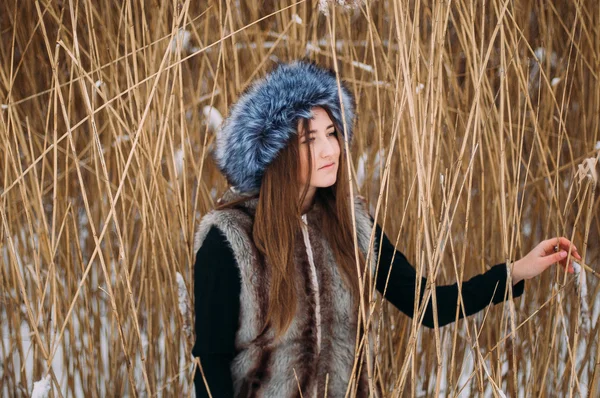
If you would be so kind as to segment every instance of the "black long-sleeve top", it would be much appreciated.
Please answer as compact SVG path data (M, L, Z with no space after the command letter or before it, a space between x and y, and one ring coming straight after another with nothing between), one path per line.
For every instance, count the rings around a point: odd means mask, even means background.
M235 354L234 343L238 325L241 285L241 279L232 250L225 237L218 228L213 226L206 237L196 256L194 277L196 341L192 352L194 356L199 356L212 396L216 398L233 396L233 384L230 364ZM409 317L413 317L417 272L401 252L398 251L376 224L375 247L379 249L381 256L376 283L376 288L390 302ZM490 302L497 304L504 301L507 278L506 264L502 263L494 266L488 271L462 283L462 297L465 313L460 308L459 317L469 316L485 308ZM455 321L459 290L457 283L450 285L436 286L437 318L440 327ZM422 324L430 328L434 327L432 300L428 301ZM195 375L196 397L209 396L199 371ZM513 286L513 297L518 297L524 292L524 280ZM427 284L426 278L422 277L418 300L422 300Z

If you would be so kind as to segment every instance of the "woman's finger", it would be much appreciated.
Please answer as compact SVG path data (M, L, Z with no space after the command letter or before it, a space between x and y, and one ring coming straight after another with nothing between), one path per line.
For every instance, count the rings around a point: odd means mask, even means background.
M559 263L563 268L566 272L570 273L574 273L574 269L573 262L572 260L568 262L567 261L566 257L565 259L561 260Z
M540 245L545 253L547 255L552 254L550 253L556 252L556 248L560 246L560 239L558 238L550 238L552 239L548 239L541 242Z
M575 248L571 247L570 252L571 257L577 260L581 261L582 259L581 255L578 252ZM561 249L565 251L569 252L569 247L567 246L563 247L562 245L561 248Z
M571 247L571 251L578 254L578 250L576 246L566 238L565 237L561 237L559 238L559 242L560 248L561 248L567 251L569 250L569 247Z
M561 252L554 253L546 256L542 258L542 263L546 268L555 263L559 263L567 257L567 252L565 251L559 251Z
M579 254L576 246L570 242L571 241L564 237L560 237L558 238L553 238L546 240L542 242L542 247L546 255L556 252L562 249L567 252L571 251L571 255L577 259L581 261L581 257Z

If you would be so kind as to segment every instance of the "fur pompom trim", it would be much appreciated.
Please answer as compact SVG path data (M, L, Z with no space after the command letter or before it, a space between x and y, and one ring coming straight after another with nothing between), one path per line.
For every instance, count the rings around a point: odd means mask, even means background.
M264 77L252 83L233 106L218 135L214 155L217 166L231 185L241 192L251 192L259 190L265 169L285 146L290 138L297 135L297 125L300 118L308 119L312 116L311 109L317 106L327 107L331 112L336 124L343 129L342 112L335 73L308 60L298 60L290 63L282 63ZM343 103L347 137L351 142L355 108L355 100L349 89L341 82L341 102Z

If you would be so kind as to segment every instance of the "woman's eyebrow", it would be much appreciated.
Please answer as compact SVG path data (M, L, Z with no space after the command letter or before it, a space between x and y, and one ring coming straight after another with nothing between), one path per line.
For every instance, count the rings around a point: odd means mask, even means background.
M335 126L332 124L328 126L327 126L325 130L327 130ZM309 133L315 133L318 131L316 130L310 130Z

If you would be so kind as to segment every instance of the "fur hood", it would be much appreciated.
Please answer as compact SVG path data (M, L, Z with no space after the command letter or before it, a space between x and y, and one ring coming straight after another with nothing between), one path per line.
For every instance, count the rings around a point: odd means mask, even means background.
M213 155L218 167L231 185L241 192L251 192L259 190L264 171L286 145L289 139L297 133L297 124L300 118L310 119L311 109L316 106L325 106L331 111L335 123L341 126L346 125L347 138L351 142L355 105L354 98L348 88L342 83L339 92L335 73L307 60L299 60L285 64L280 64L263 78L255 81L240 97L232 107L217 137L216 148Z

